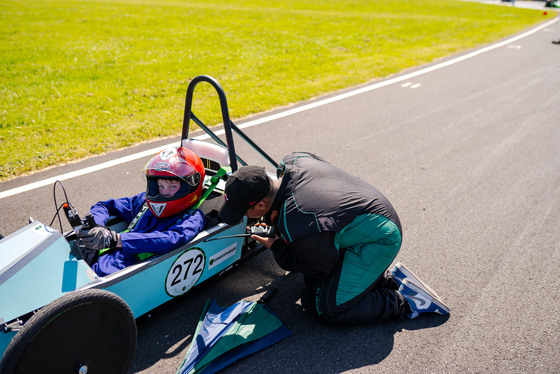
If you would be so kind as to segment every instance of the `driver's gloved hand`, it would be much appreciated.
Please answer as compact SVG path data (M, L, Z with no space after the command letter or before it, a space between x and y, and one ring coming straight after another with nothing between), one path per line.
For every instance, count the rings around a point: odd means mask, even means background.
M85 230L81 230L77 233L77 237L81 239L83 243L87 248L98 251L107 248L111 248L116 247L119 240L119 234L116 232L111 230L106 227L101 226L97 226L90 229Z

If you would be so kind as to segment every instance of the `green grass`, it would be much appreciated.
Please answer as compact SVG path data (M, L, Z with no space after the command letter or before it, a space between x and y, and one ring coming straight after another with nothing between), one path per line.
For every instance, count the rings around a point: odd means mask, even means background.
M0 0L0 181L50 166L158 138L180 135L186 87L191 79L204 73L215 77L225 89L232 117L239 118L380 78L467 49L496 40L546 20L543 12L451 0L315 0L227 0L204 1L200 0ZM220 121L218 100L207 85L200 85L195 96L194 112L206 122L214 124Z

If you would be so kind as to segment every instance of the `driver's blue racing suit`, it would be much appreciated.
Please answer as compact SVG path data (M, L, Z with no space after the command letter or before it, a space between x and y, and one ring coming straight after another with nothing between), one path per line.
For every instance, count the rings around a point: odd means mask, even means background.
M100 276L107 275L139 262L137 255L148 252L156 254L164 254L185 244L203 230L207 220L201 210L189 210L170 217L157 218L148 208L128 232L121 232L122 249L116 249L100 256L97 262L92 265L92 269ZM143 192L134 196L98 202L90 210L97 225L105 226L110 216L115 216L129 223L133 221L145 203L145 193Z

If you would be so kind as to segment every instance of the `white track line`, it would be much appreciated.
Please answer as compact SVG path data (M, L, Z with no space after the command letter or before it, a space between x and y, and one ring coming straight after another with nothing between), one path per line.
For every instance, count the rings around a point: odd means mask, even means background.
M244 129L262 124L326 105L374 90L407 80L428 73L447 67L501 47L526 37L548 27L558 21L558 17L554 19L526 32L498 43L494 44L488 46L447 61L400 76L386 80L325 99L261 118L238 125L239 128ZM120 158L76 171L60 175L1 192L0 193L0 199L4 198L52 184L58 180L62 181L94 172L138 159L156 154L161 150L168 147L177 145L177 141L169 145L154 148L128 156ZM195 138L201 140L210 138L206 134ZM223 130L216 131L217 136L223 134Z

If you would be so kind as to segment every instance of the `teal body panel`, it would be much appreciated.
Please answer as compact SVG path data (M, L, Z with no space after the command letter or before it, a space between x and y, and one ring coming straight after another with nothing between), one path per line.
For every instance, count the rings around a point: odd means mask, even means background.
M15 336L17 332L10 331L6 332L0 333L0 357L1 357L11 341Z
M223 271L227 269L241 258L243 242L243 238L219 240L195 244L167 258L163 257L149 260L146 264L142 263L129 268L132 272L138 266L145 267L152 261L157 261L158 263L132 275L123 278L119 282L104 288L122 297L129 306L136 318L144 314L175 297L185 294L192 288ZM240 234L241 227L237 226L231 229L219 233L219 236Z
M73 291L88 284L95 279L95 274L84 261L77 259L70 254L70 247L68 243L60 233L36 221L5 240L0 241L0 254L3 266L0 270L0 318L7 322L22 315L44 306L68 292ZM5 261L10 258L11 262Z
M205 239L245 233L247 224L246 219L236 226L219 225L211 228L210 232L204 231L184 246L164 255L154 257L148 260L104 277L98 277L85 262L72 255L71 246L59 232L39 222L30 224L0 241L0 324L4 324L41 308L69 292L91 288L105 289L118 295L128 304L136 318L173 298L187 293L190 289L231 268L242 256L244 237L230 238L205 242ZM4 330L0 335L0 357L17 332Z

